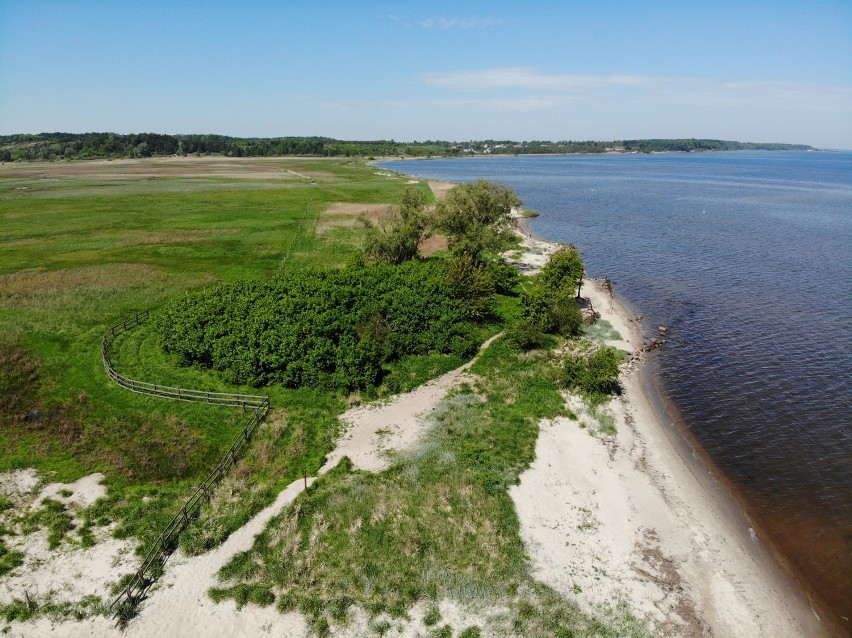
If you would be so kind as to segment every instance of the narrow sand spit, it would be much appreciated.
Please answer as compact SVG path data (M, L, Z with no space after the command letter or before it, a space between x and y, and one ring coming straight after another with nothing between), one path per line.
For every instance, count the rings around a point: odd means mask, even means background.
M538 272L547 262L552 254L562 247L562 244L540 240L530 233L526 226L524 217L520 210L513 208L511 212L512 218L516 220L518 227L517 233L520 238L520 249L504 253L503 257L510 263L516 266L522 274L532 275Z
M663 637L819 636L825 633L804 597L764 557L744 526L728 514L719 494L708 492L694 473L703 471L696 464L683 459L653 409L637 375L622 375L625 393L607 409L615 417L618 431L615 436L593 435L578 425L591 419L587 413L576 422L565 418L542 422L534 463L511 493L520 519L522 536L537 577L590 609L623 601L638 615L649 619ZM598 281L586 280L583 289L597 311L637 349L642 346L637 326ZM582 404L574 398L570 403L575 412Z

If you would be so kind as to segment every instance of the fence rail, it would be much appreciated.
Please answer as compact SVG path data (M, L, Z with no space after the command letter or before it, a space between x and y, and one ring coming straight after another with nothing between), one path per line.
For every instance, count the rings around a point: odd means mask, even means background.
M209 500L216 486L234 464L250 439L253 432L269 410L270 405L269 396L237 394L196 390L166 386L135 380L120 374L113 367L110 355L113 343L117 336L146 322L150 313L146 310L136 313L133 317L111 327L105 334L102 341L102 359L107 375L120 386L134 392L175 400L201 402L218 405L253 409L252 413L229 449L206 479L199 485L177 513L165 527L142 561L142 565L131 577L110 605L110 609L116 615L124 616L123 612L133 610L144 597L147 591L160 575L164 564L177 547L180 534L199 513L203 504Z
M123 333L146 322L149 317L148 309L136 313L132 318L123 321L111 327L105 334L102 341L102 358L105 370L108 376L119 385L131 391L169 399L245 408L256 408L269 399L265 396L229 393L181 388L168 386L132 379L121 374L114 369L111 359L112 345L115 339Z

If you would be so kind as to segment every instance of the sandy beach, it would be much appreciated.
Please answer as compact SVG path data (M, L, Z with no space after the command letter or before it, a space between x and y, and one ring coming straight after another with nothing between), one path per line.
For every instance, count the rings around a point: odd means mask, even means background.
M561 418L541 424L534 465L521 477L521 484L511 491L521 522L521 532L537 577L567 596L573 595L589 609L622 600L637 614L650 619L661 636L749 636L825 636L825 631L804 595L764 554L753 531L731 514L720 490L707 491L698 460L682 458L679 445L653 408L642 380L641 364L635 371L622 373L623 394L607 406L617 425L616 435L594 434L593 425ZM636 325L621 305L596 281L587 279L583 289L597 311L637 350L643 345ZM576 412L583 410L580 402L568 398Z

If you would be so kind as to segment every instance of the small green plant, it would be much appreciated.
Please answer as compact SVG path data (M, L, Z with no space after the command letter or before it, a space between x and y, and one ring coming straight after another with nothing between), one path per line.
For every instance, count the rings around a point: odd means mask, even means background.
M621 356L615 348L609 347L604 347L590 352L569 352L564 357L559 375L559 380L562 387L576 389L588 399L593 406L602 403L616 390Z
M275 596L269 588L261 585L253 584L240 584L230 588L213 588L207 593L214 602L219 602L226 598L233 598L237 604L237 608L240 609L247 603L251 603L261 607L269 606L275 602Z
M440 621L441 617L440 610L436 605L432 605L428 610L423 619L424 626L430 627L436 625Z
M476 626L470 626L464 630L459 634L459 638L481 638L482 633L480 628Z
M377 635L382 636L386 635L391 629L391 624L387 620L383 620L373 625L373 627L377 634Z
M20 552L11 550L0 540L0 576L3 576L24 563L24 554Z
M67 533L75 528L74 524L70 515L63 504L52 499L44 499L41 504L41 508L33 512L28 513L21 518L21 525L24 533L30 533L44 526L49 530L47 539L49 549L57 548Z
M445 625L433 632L431 635L432 638L452 638L453 631L451 625Z
M586 337L592 340L601 342L622 340L622 337L619 332L615 330L610 322L604 319L599 319L593 323L588 325L583 328L583 332Z

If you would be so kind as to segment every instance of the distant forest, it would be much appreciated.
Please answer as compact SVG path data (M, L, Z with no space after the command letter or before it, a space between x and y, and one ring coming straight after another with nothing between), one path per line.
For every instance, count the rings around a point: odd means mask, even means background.
M320 137L241 138L209 134L169 135L153 133L124 134L106 133L42 133L28 134L0 135L0 162L70 159L134 158L217 154L232 157L318 156L323 157L384 157L393 156L414 157L478 155L490 154L501 155L623 152L628 153L646 153L672 151L691 152L745 150L816 150L806 145L771 143L750 143L705 139L658 139L603 141L530 141L492 140L457 142L442 141L398 142L393 140L365 141L349 141Z

